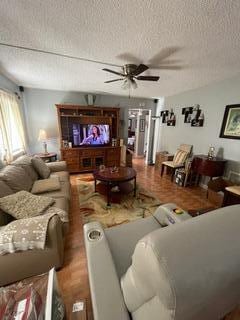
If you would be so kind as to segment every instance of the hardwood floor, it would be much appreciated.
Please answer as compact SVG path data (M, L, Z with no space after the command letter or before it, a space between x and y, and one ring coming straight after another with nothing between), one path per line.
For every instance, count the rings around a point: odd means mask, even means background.
M78 175L71 175L72 193L72 198L70 212L70 228L65 241L65 260L63 268L58 273L58 278L60 287L67 311L67 319L72 319L72 303L79 300L86 299L87 307L88 320L93 320L91 305L90 292L88 280L88 276L86 258L84 246L82 217L80 216L78 198L76 186ZM206 195L206 191L199 187L181 187L171 182L170 177L165 175L161 179L160 172L156 170L154 166L146 166L143 159L134 159L133 166L137 172L137 183L148 190L154 193L156 197L160 199L163 203L170 202L174 202L179 206L186 210L202 208L213 207L212 203L207 200Z

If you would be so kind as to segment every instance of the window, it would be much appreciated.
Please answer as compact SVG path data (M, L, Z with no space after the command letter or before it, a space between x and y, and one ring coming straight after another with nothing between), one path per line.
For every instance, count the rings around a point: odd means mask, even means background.
M25 151L25 138L22 119L21 116L20 107L17 98L13 95L0 90L0 160L6 159L7 161L11 161L15 154Z

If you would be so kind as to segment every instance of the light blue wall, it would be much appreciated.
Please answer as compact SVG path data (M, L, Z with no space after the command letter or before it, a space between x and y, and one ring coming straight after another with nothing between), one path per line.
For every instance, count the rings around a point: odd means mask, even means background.
M19 92L19 89L17 85L12 81L6 77L0 74L0 89L5 89L10 91L17 92L15 91Z
M200 88L165 98L164 108L166 109L173 108L176 113L176 127L168 127L161 124L158 146L158 150L168 150L171 154L175 152L178 146L182 143L192 144L194 154L207 154L208 152L209 146L214 146L223 156L225 158L230 160L226 174L228 177L230 169L232 170L240 172L240 140L219 138L225 107L227 105L236 104L240 104L240 74L239 76L216 83ZM199 104L204 112L205 118L204 127L192 127L188 124L184 122L184 116L181 114L182 108L194 105L195 104Z
M85 93L75 92L70 92L25 88L24 94L25 110L30 153L42 152L42 144L37 140L38 138L39 129L46 129L50 140L48 143L48 151L53 151L59 153L59 136L57 118L57 114L55 104L72 104L87 105L84 97ZM155 107L153 100L140 98L132 98L130 99L126 97L109 95L97 95L95 105L110 107L120 107L120 119L123 120L123 125L120 129L120 136L126 139L127 137L128 111L129 108L140 108L139 105L145 103L144 108L150 108L154 113Z

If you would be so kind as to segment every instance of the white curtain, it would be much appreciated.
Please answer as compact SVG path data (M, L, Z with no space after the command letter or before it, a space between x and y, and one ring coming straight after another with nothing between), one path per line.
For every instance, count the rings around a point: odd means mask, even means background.
M9 162L13 160L14 154L25 151L26 149L26 143L24 130L22 118L18 101L17 97L13 94L8 93L1 90L0 91L0 142L1 142L0 146L3 160Z

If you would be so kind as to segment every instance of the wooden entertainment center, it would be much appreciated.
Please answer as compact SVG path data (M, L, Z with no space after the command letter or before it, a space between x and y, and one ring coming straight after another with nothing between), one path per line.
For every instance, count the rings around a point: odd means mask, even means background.
M57 110L61 144L61 158L66 161L69 172L74 173L87 171L91 171L97 168L102 164L108 167L113 166L120 166L121 147L119 145L119 108L113 108L94 106L64 105L56 104ZM110 144L101 146L79 146L67 147L64 143L73 143L73 132L72 128L74 123L82 125L94 124L97 125L104 124L109 125L110 131ZM112 147L112 139L116 139L117 145Z

